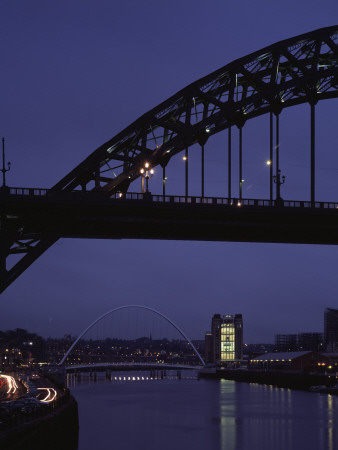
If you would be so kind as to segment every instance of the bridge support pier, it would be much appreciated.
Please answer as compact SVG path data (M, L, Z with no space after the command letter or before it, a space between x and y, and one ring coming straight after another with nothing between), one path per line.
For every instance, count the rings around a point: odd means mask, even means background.
M270 188L270 200L272 206L273 198L273 113L271 110L270 115L270 147L269 168Z
M311 109L311 203L315 203L315 103L311 101L310 105Z
M163 166L163 198L166 194L166 175L165 166Z
M279 114L276 114L276 147L275 145L276 151L276 170L275 174L276 180L276 200L279 200L280 198L280 183L278 183L279 167Z
M204 198L204 145L205 144L201 145L201 197Z
M188 197L188 148L186 148L185 151L185 196Z
M237 113L235 117L235 122L238 128L239 132L239 198L240 202L242 199L242 189L243 185L242 164L242 133L243 127L245 123L245 115L242 113Z
M228 198L230 202L231 196L231 126L229 126L228 131Z
M242 127L239 127L239 199L242 200L242 186L243 182L242 175Z

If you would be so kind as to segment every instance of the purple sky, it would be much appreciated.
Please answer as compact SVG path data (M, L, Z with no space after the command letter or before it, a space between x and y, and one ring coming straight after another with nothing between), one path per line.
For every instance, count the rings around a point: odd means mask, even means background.
M0 136L5 136L7 155L13 166L7 180L10 186L47 188L53 185L95 149L147 111L195 80L240 57L281 40L319 28L334 25L338 12L337 1L289 0L280 1L188 0L59 0L55 2L40 0L2 0L0 7L0 62ZM167 315L192 338L202 338L209 327L213 313L243 313L245 342L273 342L274 334L308 331L322 331L325 306L338 307L337 248L328 246L148 241L60 240L0 296L0 329L25 328L45 336L77 335L95 318L112 308L130 303L150 306ZM304 105L283 112L281 116L281 168L287 179L281 195L287 199L309 199L309 106ZM317 105L317 200L338 201L337 109L338 100L330 100ZM269 152L268 116L250 121L244 128L244 197L268 197L268 170L264 164ZM206 150L206 195L226 196L226 132L209 140ZM168 169L168 194L183 192L184 163L179 155ZM199 152L191 153L190 193L199 195ZM160 193L160 177L155 175L150 183L151 191ZM234 132L234 147L238 133Z

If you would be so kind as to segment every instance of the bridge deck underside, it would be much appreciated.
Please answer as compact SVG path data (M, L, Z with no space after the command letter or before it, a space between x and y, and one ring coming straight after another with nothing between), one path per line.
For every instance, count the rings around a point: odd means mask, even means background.
M139 364L135 363L122 363L118 364L114 363L108 363L104 364L83 364L67 366L65 368L66 372L69 373L80 371L82 372L105 371L107 370L112 371L135 371L158 370L195 370L203 367L200 365L189 365L177 364L155 363L152 364L150 363Z
M44 197L36 198L19 198L14 196L2 203L2 209L6 214L11 227L20 227L23 231L19 239L30 239L42 233L52 236L68 238L135 239L159 239L213 241L258 242L320 244L338 244L338 213L336 209L279 207L273 206L241 206L202 204L176 204L137 200L86 198L86 201Z

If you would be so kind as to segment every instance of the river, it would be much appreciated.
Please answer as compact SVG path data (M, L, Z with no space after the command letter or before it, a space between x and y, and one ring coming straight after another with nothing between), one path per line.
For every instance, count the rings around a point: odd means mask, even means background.
M81 381L74 376L68 375L68 385L79 406L79 417L80 425L78 450L218 450L334 450L338 448L338 397L329 395L284 389L263 385L243 383L225 380L198 380L191 371L184 371L180 380L175 372L167 372L165 379L150 379L149 372L138 372L112 373L112 380L107 380L103 373L97 375L97 381L87 375L82 375Z

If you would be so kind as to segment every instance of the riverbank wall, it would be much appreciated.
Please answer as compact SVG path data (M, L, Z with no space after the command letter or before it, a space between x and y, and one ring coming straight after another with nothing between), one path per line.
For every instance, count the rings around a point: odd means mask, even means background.
M250 383L254 383L272 385L277 387L304 390L308 390L313 386L323 386L332 387L338 383L338 378L334 375L317 374L296 372L284 372L270 371L264 372L255 370L217 369L213 371L200 372L200 377L210 379L224 379Z
M78 431L79 427L78 416L78 408L76 400L70 394L68 390L65 394L51 405L50 410L41 415L23 416L16 416L11 423L6 423L4 428L0 433L0 446L1 450L61 450L76 450L78 447Z

